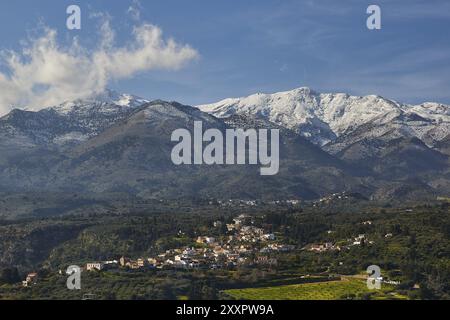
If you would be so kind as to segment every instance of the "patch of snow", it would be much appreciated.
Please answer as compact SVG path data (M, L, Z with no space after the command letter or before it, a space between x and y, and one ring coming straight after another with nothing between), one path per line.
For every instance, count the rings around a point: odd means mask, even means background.
M79 100L65 102L57 106L50 107L49 109L53 110L62 115L66 115L72 113L87 113L92 112L110 114L119 113L128 108L136 108L150 101L130 94L121 94L111 90L106 90L106 91L85 99L77 99Z
M54 143L60 145L70 142L81 142L85 141L89 139L89 135L84 134L80 132L71 132L66 134L58 136L54 139L53 140Z

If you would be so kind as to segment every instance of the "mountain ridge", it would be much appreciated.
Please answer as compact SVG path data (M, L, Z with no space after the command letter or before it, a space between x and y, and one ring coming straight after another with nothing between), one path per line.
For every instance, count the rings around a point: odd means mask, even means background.
M414 134L428 145L432 145L445 137L450 130L442 130L446 132L438 135L433 139L427 139L427 133L437 127L450 127L450 106L438 103L429 102L418 105L404 104L375 95L361 96L354 96L344 93L319 93L305 87L292 90L270 94L256 94L241 98L230 98L211 104L197 106L200 110L213 114L218 117L225 117L235 114L248 114L259 117L263 117L271 121L296 131L314 143L323 146L334 141L338 137L354 130L358 127L376 119L380 126L387 124L394 118L403 115L416 115L421 117L423 121L413 128Z
M223 109L224 114L207 113L198 108L160 100L132 100L130 95L118 95L125 97L121 106L108 101L92 100L69 103L35 112L16 109L0 119L0 171L2 175L0 192L67 191L97 194L121 192L152 198L178 198L182 197L266 199L295 198L312 199L338 192L357 192L368 198L410 197L414 198L447 195L450 191L449 167L450 163L446 113L449 106L428 103L429 112L425 112L423 107L410 107L418 112L404 112L397 102L386 101L375 95L362 101L375 101L376 105L368 120L361 124L348 126L323 122L318 118L303 123L302 129L307 128L310 133L328 134L329 141L322 145L309 139L296 128L283 123L287 118L271 119L270 105L248 109L254 112L235 112L236 105ZM261 177L256 166L174 166L170 159L170 152L174 145L170 138L172 131L181 128L192 130L194 119L202 121L205 128L275 128L280 130L280 174L274 177ZM318 94L305 89L298 89L289 96L295 105L285 106L278 100L278 106L287 110L299 108L295 120L301 121L302 110L311 111L318 102ZM320 118L336 121L347 111L362 108L355 103L348 108L340 105L351 96L342 94L337 98L321 96L327 102L337 99L328 115L322 114ZM358 111L347 118L344 124L357 115ZM261 96L256 101L267 101L267 96ZM294 97L307 94L298 101Z

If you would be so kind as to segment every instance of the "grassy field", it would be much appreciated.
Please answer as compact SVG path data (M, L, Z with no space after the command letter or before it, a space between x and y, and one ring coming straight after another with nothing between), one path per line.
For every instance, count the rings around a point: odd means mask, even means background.
M380 290L368 290L365 280L355 279L346 279L339 281L334 281L293 285L279 286L260 288L253 288L225 290L224 293L235 299L244 300L335 300L353 298L360 298L369 293L372 299L378 299L401 298L400 296L389 294L393 287L385 286Z

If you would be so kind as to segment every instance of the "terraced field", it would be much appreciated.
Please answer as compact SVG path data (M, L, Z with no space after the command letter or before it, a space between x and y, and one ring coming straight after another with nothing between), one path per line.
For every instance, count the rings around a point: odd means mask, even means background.
M400 296L389 293L394 289L390 286L385 286L380 290L369 290L365 281L358 279L346 279L339 281L334 281L293 285L279 286L260 288L233 289L224 291L224 293L235 299L244 300L333 300L355 298L360 298L367 294L371 294L372 299L376 299L403 298Z

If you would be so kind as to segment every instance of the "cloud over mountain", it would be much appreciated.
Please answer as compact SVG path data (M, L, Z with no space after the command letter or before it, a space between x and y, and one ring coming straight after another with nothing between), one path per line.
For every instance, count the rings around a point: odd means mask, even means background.
M140 72L155 70L177 70L198 56L197 51L188 45L179 44L171 38L165 39L162 31L159 27L149 24L142 24L133 29L131 39L122 46L117 46L115 42L115 36L108 19L104 19L100 32L99 45L94 49L87 49L80 44L75 36L69 46L59 45L57 38L57 32L53 29L45 28L42 36L32 39L22 46L21 51L2 51L0 63L5 67L0 74L0 115L7 113L13 107L28 107L34 110L47 106L55 105L64 101L82 98L104 91L110 81L129 78Z

